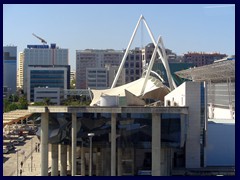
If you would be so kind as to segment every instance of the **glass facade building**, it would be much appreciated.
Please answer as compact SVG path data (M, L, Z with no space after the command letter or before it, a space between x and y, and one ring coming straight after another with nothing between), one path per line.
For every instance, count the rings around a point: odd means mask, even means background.
M116 144L118 160L118 165L122 169L117 172L122 175L141 175L142 172L149 172L151 175L152 147L152 114L148 113L122 113L117 115L116 128ZM92 138L93 156L93 175L102 176L109 176L111 167L111 159L109 155L111 151L111 140L110 136L111 132L111 113L77 113L77 147L85 149L85 169L86 175L88 175L89 167L89 140L88 133L94 133L94 137ZM180 114L164 113L160 115L161 121L161 141L162 153L167 156L161 159L165 164L164 166L169 172L172 167L184 167L184 147L180 144L184 144L181 140L181 134L182 133ZM71 114L67 113L51 113L49 117L49 132L50 136L48 140L50 144L58 144L71 145L72 138L71 137L71 130L72 124ZM79 163L77 166L77 174L80 174L81 168ZM80 157L81 155L80 151L77 151L76 158ZM40 129L37 134L40 135ZM57 133L51 133L53 132L59 132Z
M8 95L9 94L16 93L17 81L17 47L15 46L4 46L3 49L3 86L7 88Z
M70 66L68 65L66 66L40 66L42 67L34 66L29 66L28 71L29 81L28 88L29 86L28 93L28 100L32 102L34 101L34 88L39 87L59 88L64 89L69 89L70 87Z

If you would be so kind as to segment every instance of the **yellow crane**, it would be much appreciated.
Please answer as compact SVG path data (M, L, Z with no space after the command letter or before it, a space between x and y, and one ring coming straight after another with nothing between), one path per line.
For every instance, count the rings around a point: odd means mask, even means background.
M39 39L39 41L40 39L43 44L47 44L47 42L45 40L38 36L33 33L32 34L32 35Z

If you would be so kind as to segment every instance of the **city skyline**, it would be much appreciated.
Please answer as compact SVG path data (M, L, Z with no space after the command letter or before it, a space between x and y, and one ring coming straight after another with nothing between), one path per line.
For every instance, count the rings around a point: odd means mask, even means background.
M179 55L190 51L203 52L218 52L230 55L235 54L235 4L180 4L176 5L168 4L145 4L139 5L135 4L121 5L107 4L89 5L85 4L73 5L63 4L65 5L50 4L44 5L30 4L32 5L22 4L15 5L13 4L9 5L3 4L3 46L12 45L17 46L18 60L19 62L19 53L24 51L28 44L42 44L41 41L31 34L34 33L47 41L48 44L55 43L61 48L65 48L69 49L69 64L72 70L76 70L76 50L93 49L109 49L122 50L126 48L138 20L141 14L144 16L156 39L161 34L166 48L170 49ZM141 25L137 33L131 48L144 46L151 42L145 26Z

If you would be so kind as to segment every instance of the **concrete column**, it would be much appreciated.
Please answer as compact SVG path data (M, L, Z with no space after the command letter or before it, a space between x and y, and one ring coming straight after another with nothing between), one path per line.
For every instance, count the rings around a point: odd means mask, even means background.
M106 155L106 148L101 148L101 159L102 173L101 175L104 176L106 176L106 170L105 172L106 168L106 159L105 161Z
M69 170L71 173L72 175L72 149L71 145L68 145L68 160Z
M186 131L185 125L186 123L186 115L184 114L180 114L180 121L181 135L180 143L180 147L183 147L186 139L185 136L186 138L185 134L186 135L185 131Z
M203 142L204 140L203 144L204 142L203 147L204 145L204 162L203 166L206 167L207 165L207 156L206 158L207 152L207 147L206 149L207 145L206 143L207 141L206 142L207 133L208 117L208 84L205 80L204 82L204 102L205 104L204 105L205 119L204 126L205 124L204 129L204 135L205 133L204 137Z
M71 158L72 163L71 172L72 176L75 176L76 174L76 149L77 133L77 120L76 113L72 113L72 150L71 148L72 152L72 158L71 156L72 160Z
M58 144L51 144L52 153L51 154L52 160L51 175L52 176L58 176Z
M160 176L161 174L161 120L160 115L162 114L153 113L152 116L152 176Z
M48 114L49 116L48 112L46 112L41 114L41 147L40 145L41 151L41 176L48 176Z
M118 155L117 162L118 162L117 169L117 174L118 176L122 176L122 148L118 148L118 152L117 150Z
M60 176L66 176L67 174L67 145L61 144L60 147L61 152L60 155L61 166L60 171Z
M95 148L96 158L96 176L100 176L100 151L99 153L97 148Z
M185 150L185 167L188 168L200 168L201 166L201 146L200 142L201 128L201 99L200 82L193 82L189 81L188 83L187 81L186 92L187 96L186 97L186 106L188 106L189 107L188 112L188 118L187 122L188 122L187 130L187 134Z
M85 176L85 149L82 145L81 150L81 175L84 176Z
M111 176L116 176L116 113L112 113L111 116Z

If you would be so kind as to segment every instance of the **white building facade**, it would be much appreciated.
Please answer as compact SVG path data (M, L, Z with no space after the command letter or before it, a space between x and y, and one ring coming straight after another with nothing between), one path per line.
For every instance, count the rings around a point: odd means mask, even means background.
M23 79L24 92L27 92L27 88L28 81L27 76L28 66L33 65L68 65L69 61L69 54L68 49L63 49L56 47L56 44L51 44L50 48L49 45L28 45L26 49L24 49L24 68L23 72L24 80Z

